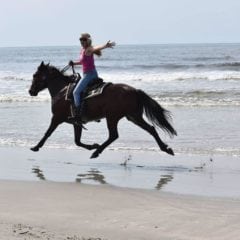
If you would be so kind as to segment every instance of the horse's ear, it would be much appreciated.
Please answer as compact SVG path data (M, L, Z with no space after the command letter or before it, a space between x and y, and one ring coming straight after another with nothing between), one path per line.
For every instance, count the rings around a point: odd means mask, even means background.
M46 65L48 68L50 64L50 62L47 64Z
M44 68L45 67L44 62L45 61L42 61L38 69L40 70Z

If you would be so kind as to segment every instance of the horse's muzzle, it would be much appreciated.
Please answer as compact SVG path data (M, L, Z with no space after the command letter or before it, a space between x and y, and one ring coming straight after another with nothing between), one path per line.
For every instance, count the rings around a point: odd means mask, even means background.
M37 92L34 91L30 89L29 92L30 96L37 96Z

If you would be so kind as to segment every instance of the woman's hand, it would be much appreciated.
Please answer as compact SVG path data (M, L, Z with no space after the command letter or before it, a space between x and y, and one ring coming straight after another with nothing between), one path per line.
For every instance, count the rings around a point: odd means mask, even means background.
M108 48L112 48L117 45L116 44L115 42L111 42L110 39L106 44L102 45L89 48L90 54L95 53L104 49ZM98 55L101 56L101 53Z
M68 64L70 66L74 66L74 63L71 59Z
M112 48L117 44L115 42L111 42L110 40L106 43L105 48Z

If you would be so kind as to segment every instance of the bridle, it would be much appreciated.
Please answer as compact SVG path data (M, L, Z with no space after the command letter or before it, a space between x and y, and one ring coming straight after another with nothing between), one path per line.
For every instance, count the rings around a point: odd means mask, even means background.
M72 66L68 65L64 66L66 67L62 67L64 68L59 72L64 73L71 67L72 67L72 70L73 74L76 74L73 64Z

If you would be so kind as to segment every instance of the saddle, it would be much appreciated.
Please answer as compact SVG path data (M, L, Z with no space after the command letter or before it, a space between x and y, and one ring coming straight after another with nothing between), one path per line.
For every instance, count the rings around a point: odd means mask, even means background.
M83 90L82 97L83 101L86 99L94 97L99 95L102 94L104 89L111 83L108 83L104 82L102 78L96 78L98 79L94 79L93 83L87 86L86 90L84 92ZM67 101L71 101L73 104L73 92L78 82L70 82L68 85L65 98Z
M82 93L82 103L85 107L83 108L85 109L84 112L86 111L86 107L85 100L102 94L104 90L107 86L111 84L110 82L108 83L104 82L103 79L99 78L95 79L94 79L93 83L87 86L86 90ZM74 100L73 96L73 92L78 82L78 81L74 82L70 82L68 85L65 97L66 100L71 102L71 111L70 116L72 117L74 116L75 108ZM100 122L100 120L95 120L98 122ZM84 116L84 113L83 114Z

